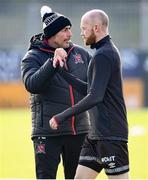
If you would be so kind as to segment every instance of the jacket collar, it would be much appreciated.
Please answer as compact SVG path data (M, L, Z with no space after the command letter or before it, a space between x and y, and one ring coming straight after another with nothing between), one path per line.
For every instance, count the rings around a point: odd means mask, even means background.
M102 39L99 41L95 43L90 46L92 50L93 49L95 48L98 49L101 47L102 47L102 45L111 40L111 37L108 35L106 36Z
M31 49L39 49L43 51L51 53L52 51L54 54L55 48L52 47L48 45L47 41L44 37L43 33L41 33L36 35L35 35L31 38L29 47L29 51ZM73 43L70 43L70 46L64 50L68 51L74 46Z

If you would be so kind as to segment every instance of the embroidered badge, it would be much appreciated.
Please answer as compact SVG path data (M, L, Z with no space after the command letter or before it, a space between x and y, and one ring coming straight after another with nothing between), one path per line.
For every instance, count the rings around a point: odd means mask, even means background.
M37 144L36 153L39 154L45 154L45 144L39 144L38 146Z
M76 64L81 63L83 64L84 62L82 59L81 55L80 54L76 54L75 56L74 54L74 59Z

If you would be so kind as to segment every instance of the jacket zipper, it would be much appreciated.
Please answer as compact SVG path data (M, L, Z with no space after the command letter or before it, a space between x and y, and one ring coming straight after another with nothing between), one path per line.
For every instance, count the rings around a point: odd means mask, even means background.
M74 96L73 89L71 85L69 85L69 89L71 101L72 106L72 108L75 103L74 102ZM72 116L71 120L72 130L74 135L76 135L75 124L75 116ZM71 51L74 47L74 45L68 52L67 58L68 57ZM67 64L65 64L65 67L68 71L68 67Z
M69 85L69 90L70 94L71 104L73 107L74 103L74 96L73 89L71 85ZM72 116L71 121L72 130L74 135L76 135L75 124L75 116ZM39 48L42 50L47 52L54 53L54 51L48 50L43 48ZM72 46L69 50L67 54L68 54L67 57L68 57L70 53L75 46ZM66 63L65 64L65 69L67 69L68 71L68 67Z

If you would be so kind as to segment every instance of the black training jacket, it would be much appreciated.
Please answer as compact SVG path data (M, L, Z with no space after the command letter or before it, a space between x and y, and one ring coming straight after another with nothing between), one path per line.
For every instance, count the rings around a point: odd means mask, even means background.
M90 125L89 120L88 112L84 112L72 117L68 118L68 120L63 123L57 131L53 130L49 127L49 121L51 117L70 107L79 101L84 97L83 92L75 91L72 86L67 83L64 79L58 72L58 68L53 68L52 61L55 49L49 47L47 43L44 39L42 33L31 38L30 42L30 46L28 51L22 60L21 65L22 78L26 89L30 92L30 101L32 116L32 137L39 136L54 136L70 134L74 135L76 134L87 133ZM86 81L87 68L90 60L90 56L87 51L80 47L71 43L70 47L66 49L68 56L67 65L68 71L81 79L81 80Z
M122 83L121 66L120 57L117 49L111 40L109 36L107 36L91 47L97 49L89 65L88 71L87 88L87 94L82 100L72 107L54 116L59 124L59 129L63 121L69 117L83 112L89 109L90 116L90 120L92 126L88 136L92 139L104 140L102 139L111 140L128 141L128 127L125 104L123 96L122 87ZM78 79L73 79L74 77L63 72L63 76L67 81L75 84L75 88L78 85L80 90L81 85L80 81L75 81ZM84 90L85 83L83 83L82 87Z

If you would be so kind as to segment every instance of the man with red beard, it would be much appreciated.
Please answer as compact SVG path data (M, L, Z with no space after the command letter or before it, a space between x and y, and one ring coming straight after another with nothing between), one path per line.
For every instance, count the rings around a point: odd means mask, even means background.
M30 93L30 101L32 116L32 138L34 146L36 173L37 179L56 179L57 170L62 155L64 169L65 179L73 179L75 174L78 161L83 140L88 132L90 125L88 112L83 112L78 115L70 117L68 121L65 121L57 131L55 131L49 127L49 119L54 115L70 107L79 101L84 97L83 92L74 90L72 86L68 84L58 72L59 65L63 67L65 59L67 60L67 71L74 74L76 76L85 81L87 80L87 68L90 60L90 56L86 50L79 46L74 44L70 40L72 35L71 28L71 23L69 19L63 15L52 11L50 7L44 6L41 9L41 14L43 25L43 33L36 35L31 38L29 50L24 57L21 64L23 81L26 88ZM66 53L62 55L62 59L59 55L60 64L58 64L57 57L55 52L56 48L65 48Z
M107 15L104 11L97 9L86 12L81 19L81 35L84 41L85 45L90 45L93 49L95 48L96 50L89 65L87 83L79 81L79 79L63 70L61 72L62 76L70 83L76 88L78 87L84 89L84 86L87 86L87 95L80 101L76 104L64 111L60 113L55 115L50 119L49 123L52 128L56 131L61 127L62 123L70 117L74 115L77 115L87 110L89 110L91 124L91 128L88 135L85 139L81 152L79 160L79 163L75 177L77 179L95 179L98 174L99 174L103 168L109 179L129 179L128 170L129 172L128 144L127 146L128 138L128 127L125 103L124 101L122 87L121 64L120 56L118 50L111 39L108 29L109 25L109 19ZM60 53L62 54L62 50Z

